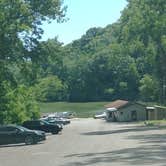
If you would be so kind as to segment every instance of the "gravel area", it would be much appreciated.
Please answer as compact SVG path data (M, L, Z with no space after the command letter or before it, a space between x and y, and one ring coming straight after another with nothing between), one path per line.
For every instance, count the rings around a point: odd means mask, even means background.
M144 127L139 124L135 123L108 123L103 120L97 119L90 119L73 119L70 124L65 126L61 134L55 135L47 134L47 140L41 143L34 145L27 146L23 144L14 145L0 146L0 166L91 166L125 166L136 165L138 166L147 165L166 166L166 127Z

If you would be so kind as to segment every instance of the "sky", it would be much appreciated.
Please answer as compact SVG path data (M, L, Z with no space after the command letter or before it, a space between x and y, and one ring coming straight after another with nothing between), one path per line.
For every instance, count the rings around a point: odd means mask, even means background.
M61 43L67 44L71 42L80 38L81 38L81 36L85 34L88 29L95 27L104 27L115 22L120 18L121 12L126 6L128 1L124 0L64 0L64 5L68 5L66 16L66 18L70 18L67 22L59 24L55 21L51 21L53 22L49 24L48 23L44 23L42 27L44 31L43 35L42 40L52 39L53 38L58 37L58 41L63 42Z

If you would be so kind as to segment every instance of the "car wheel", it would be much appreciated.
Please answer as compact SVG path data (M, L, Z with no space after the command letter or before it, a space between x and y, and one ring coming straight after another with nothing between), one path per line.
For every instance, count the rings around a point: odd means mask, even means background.
M52 134L54 134L54 135L59 133L59 131L53 131Z
M34 140L32 136L27 136L25 139L25 144L28 145L34 144Z

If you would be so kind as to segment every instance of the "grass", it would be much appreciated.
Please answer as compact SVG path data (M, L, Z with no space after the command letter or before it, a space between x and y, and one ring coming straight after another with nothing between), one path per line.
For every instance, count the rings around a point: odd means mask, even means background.
M146 121L143 123L147 126L155 126L166 125L166 120L165 119L163 120L152 120Z
M62 112L68 111L75 112L78 118L79 117L84 118L89 117L93 117L93 115L97 112L105 111L104 110L104 105L108 103L109 102L94 102L80 103L76 103L60 102L56 102L52 103L41 103L39 104L41 113L45 113Z

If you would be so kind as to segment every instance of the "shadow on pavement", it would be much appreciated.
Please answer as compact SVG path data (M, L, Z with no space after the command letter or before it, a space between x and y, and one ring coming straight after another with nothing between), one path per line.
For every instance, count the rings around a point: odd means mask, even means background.
M62 166L84 166L96 164L100 165L108 163L110 163L110 165L114 163L115 164L121 163L129 165L149 165L158 164L161 166L165 166L166 160L165 156L166 152L166 146L161 147L161 146L152 145L150 146L142 146L135 148L127 148L119 150L114 151L110 151L98 153L90 153L74 154L65 156L65 158L71 158L71 161L82 161L80 162L74 162L68 163L65 165Z
M139 134L141 131L145 131L162 130L166 129L165 127L140 127L142 126L136 127L134 126L133 128L123 129L111 131L99 131L83 133L83 135L97 135L114 134L118 133L135 132L137 133L137 135L132 135L124 137L124 139L128 139L135 140L139 141L139 144L135 147L130 148L129 144L129 148L125 148L118 150L107 151L103 152L91 153L85 153L73 154L64 156L64 158L70 158L71 162L60 166L75 166L102 165L106 164L109 165L113 164L118 165L141 165L156 165L165 166L166 164L166 135L164 134L153 134L155 133L145 135L141 134Z
M166 130L166 129L165 125L164 127L146 127L141 126L137 127L129 128L117 130L100 131L95 131L91 132L81 133L83 135L89 135L87 136L96 135L104 135L113 134L117 134L131 132L138 132L145 131L160 130Z
M83 162L72 162L65 165L62 166L83 166L95 164L94 165L105 163L110 163L110 165L114 163L123 163L127 165L151 165L159 163L160 165L161 166L165 166L166 160L165 155L166 157L166 146L162 147L158 146L141 146L137 148L129 148L115 151L111 151L98 153L89 153L75 154L67 156L64 157L69 158L71 158L71 162L72 161L77 161L77 159ZM73 159L72 158L75 158L75 160Z
M0 148L15 147L19 147L26 146L32 146L42 144L44 143L40 142L39 143L30 145L26 145L25 143L15 144L10 144L0 145Z
M23 143L24 144L9 144L5 145L7 144L3 145L0 145L0 148L9 147L16 147L27 146L27 145Z
M146 135L138 135L128 136L127 139L131 139L134 140L132 139L139 140L140 143L148 143L155 144L160 143L160 145L164 143L165 143L166 146L166 134L154 134L148 135L150 134Z

